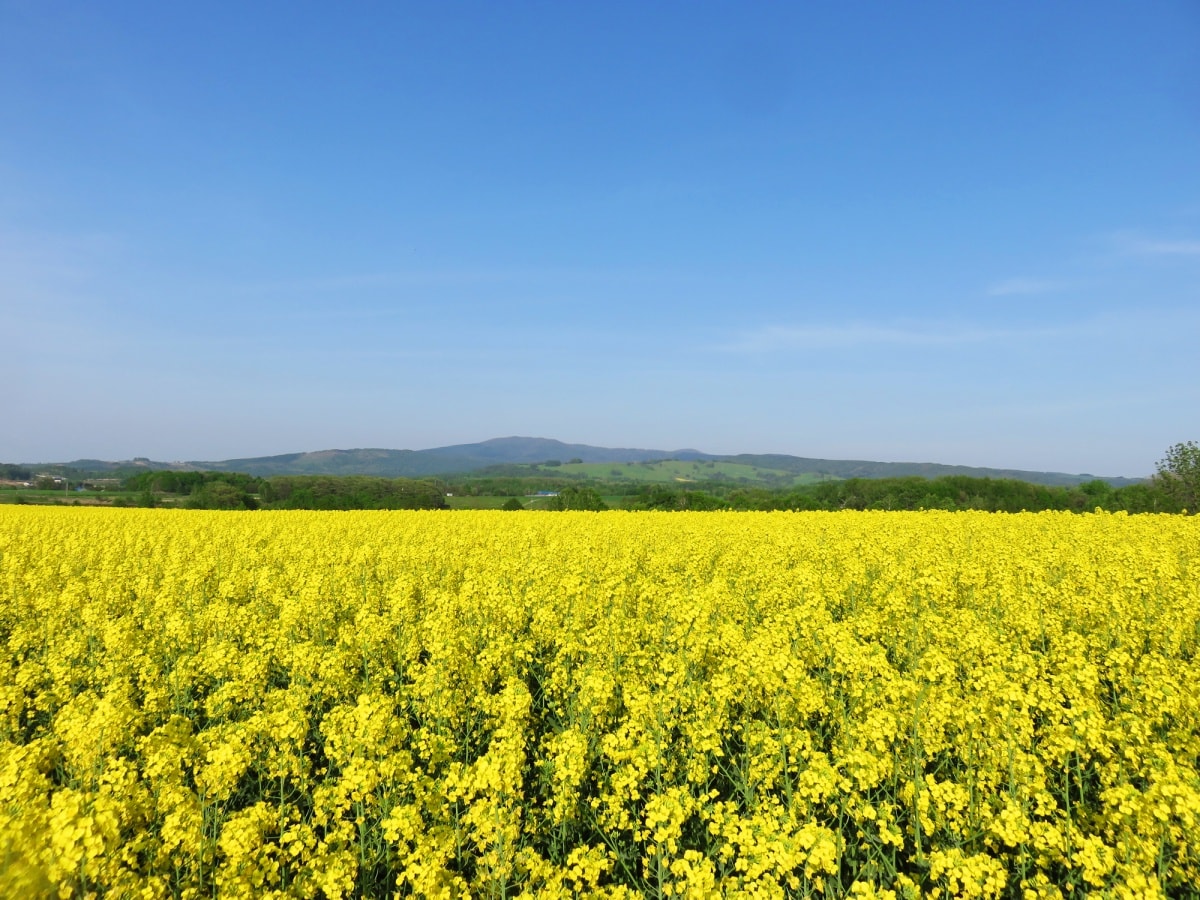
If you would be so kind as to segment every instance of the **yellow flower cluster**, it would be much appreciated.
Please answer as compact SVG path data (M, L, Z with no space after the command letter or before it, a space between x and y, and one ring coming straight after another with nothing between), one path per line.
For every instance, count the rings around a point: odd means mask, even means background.
M424 896L791 897L1167 897L1195 890L1200 873L1200 518L1111 515L944 513L788 513L208 512L0 507L0 896L144 898Z

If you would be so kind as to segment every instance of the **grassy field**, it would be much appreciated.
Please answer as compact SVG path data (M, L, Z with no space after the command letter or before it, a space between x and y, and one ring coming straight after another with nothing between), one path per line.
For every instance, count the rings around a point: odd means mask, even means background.
M485 496L455 495L446 497L446 504L451 509L466 510L500 509L510 498L502 496ZM527 498L519 498L523 504L527 506Z
M113 491L82 491L44 490L33 488L6 488L0 489L0 504L14 504L25 503L39 505L111 505L118 497L132 504L136 499L136 494L127 492Z
M797 475L789 472L738 463L714 461L661 460L636 463L565 463L558 467L540 467L543 472L559 471L565 474L580 475L596 479L634 481L656 483L683 484L717 480L744 483L749 485L787 487L818 482L826 478L814 473Z

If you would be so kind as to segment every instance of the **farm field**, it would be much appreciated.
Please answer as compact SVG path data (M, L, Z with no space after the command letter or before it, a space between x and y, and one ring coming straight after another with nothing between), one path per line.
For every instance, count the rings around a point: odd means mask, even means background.
M228 897L803 896L1149 897L1189 895L1200 881L1200 517L1114 514L842 513L231 512L2 506L0 526L0 896Z
M479 496L463 495L448 495L445 502L451 510L499 510L510 498L504 496L486 495ZM523 497L518 498L522 504L528 504L532 498Z
M753 484L767 484L786 487L816 483L826 479L815 473L797 474L783 470L726 461L690 461L673 459L631 463L565 463L554 468L541 467L541 472L554 471L593 478L636 482L659 483L702 482L716 479Z
M0 504L8 504L81 505L91 505L110 504L119 497L123 502L131 503L137 499L131 492L111 491L81 491L43 490L31 488L16 489L3 487L0 491Z

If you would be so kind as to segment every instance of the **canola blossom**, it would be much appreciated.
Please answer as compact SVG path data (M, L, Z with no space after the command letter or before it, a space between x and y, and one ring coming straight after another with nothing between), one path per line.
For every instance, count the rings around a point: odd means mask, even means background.
M792 513L207 512L0 507L0 895L62 897L939 897L1183 896L1200 882L1200 518L1114 514Z

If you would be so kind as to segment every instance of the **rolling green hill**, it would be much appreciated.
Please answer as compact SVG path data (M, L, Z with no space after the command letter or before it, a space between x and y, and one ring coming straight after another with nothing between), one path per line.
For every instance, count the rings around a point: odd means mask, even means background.
M36 470L65 469L89 473L155 469L193 469L236 472L260 476L316 474L398 477L458 476L477 472L483 475L528 473L533 465L544 475L557 463L556 473L562 476L631 481L673 483L724 481L768 487L786 487L826 480L915 476L931 478L947 475L1015 479L1043 485L1071 486L1099 478L1116 487L1136 483L1136 478L986 468L927 463L833 460L776 454L713 455L690 449L670 451L624 448L605 448L541 438L507 437L480 442L419 450L369 449L331 450L223 460L162 463L144 459L114 463L91 459L62 464L25 464Z

